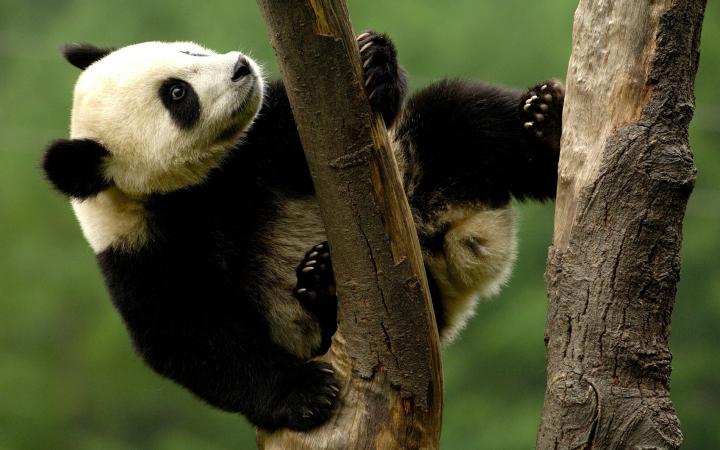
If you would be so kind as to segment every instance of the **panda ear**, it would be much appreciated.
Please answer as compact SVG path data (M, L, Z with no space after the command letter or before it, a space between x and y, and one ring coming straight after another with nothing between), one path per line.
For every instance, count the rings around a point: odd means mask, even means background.
M102 145L91 139L76 139L68 140L62 139L51 142L46 149L42 162L42 166L47 178L60 192L75 198L82 199L93 196L108 188L111 183L103 176L103 164L110 154Z
M76 67L84 70L91 64L106 56L115 49L109 48L100 48L91 44L83 43L73 43L69 44L66 44L60 47L60 50L66 60Z

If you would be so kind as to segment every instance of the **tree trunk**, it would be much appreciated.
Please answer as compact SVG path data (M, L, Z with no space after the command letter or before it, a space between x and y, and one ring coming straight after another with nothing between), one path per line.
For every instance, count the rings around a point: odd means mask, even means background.
M441 423L442 389L441 365L436 328L416 232L382 118L371 112L363 87L363 77L357 45L354 38L344 0L258 0L281 71L314 182L331 249L339 299L339 327L330 352L323 359L332 363L343 386L339 411L326 425L305 434L284 430L274 433L258 432L258 446L265 449L433 449L438 447Z
M677 449L683 441L678 420L669 396L671 357L668 345L672 310L679 276L682 222L696 172L688 142L688 126L694 110L693 85L699 59L699 39L706 0L581 0L575 17L572 58L569 65L554 237L547 265L548 313L545 337L548 358L547 385L543 415L537 442L537 449Z

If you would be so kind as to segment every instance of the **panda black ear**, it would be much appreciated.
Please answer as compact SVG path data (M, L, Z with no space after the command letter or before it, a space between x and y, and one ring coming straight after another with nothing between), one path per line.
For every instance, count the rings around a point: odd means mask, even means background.
M102 145L91 139L76 139L68 140L62 139L51 142L46 149L42 162L43 169L48 180L61 192L74 198L83 199L95 195L108 188L111 183L103 176L103 163L110 154Z
M72 43L70 44L66 44L60 47L60 50L66 60L76 67L84 70L91 64L102 58L115 50L111 48L100 48L91 44L83 43Z

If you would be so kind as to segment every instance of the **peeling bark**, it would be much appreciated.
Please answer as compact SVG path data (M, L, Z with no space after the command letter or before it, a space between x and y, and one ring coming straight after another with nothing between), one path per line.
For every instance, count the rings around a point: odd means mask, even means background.
M281 71L314 182L330 244L339 297L339 327L330 352L323 359L332 363L343 386L339 411L326 425L305 434L284 430L274 433L258 432L258 447L265 449L432 449L438 447L441 423L442 381L438 338L416 232L382 119L371 112L363 87L360 59L344 0L258 0Z
M671 355L668 344L672 311L679 275L682 222L696 172L688 141L688 126L694 110L693 86L699 59L699 39L706 0L581 0L575 17L573 51L568 74L554 238L547 265L548 313L545 336L548 359L548 379L537 449L676 449L682 444L682 434L670 396Z

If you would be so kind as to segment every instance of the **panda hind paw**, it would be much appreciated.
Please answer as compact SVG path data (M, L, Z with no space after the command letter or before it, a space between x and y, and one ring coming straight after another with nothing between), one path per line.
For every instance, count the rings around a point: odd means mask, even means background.
M297 282L292 294L296 297L303 307L313 312L317 312L325 307L330 307L335 308L335 284L328 243L324 242L314 246L305 254L296 270ZM330 302L334 303L331 306L326 304Z
M372 109L382 114L388 126L392 124L398 113L407 87L407 75L398 63L396 48L388 36L371 31L366 31L357 37L364 77L364 88Z
M520 106L520 112L524 129L536 138L548 144L551 148L559 149L562 126L562 114L565 89L563 84L557 80L548 80L532 88L523 96Z

